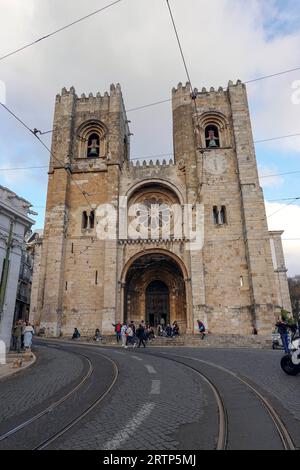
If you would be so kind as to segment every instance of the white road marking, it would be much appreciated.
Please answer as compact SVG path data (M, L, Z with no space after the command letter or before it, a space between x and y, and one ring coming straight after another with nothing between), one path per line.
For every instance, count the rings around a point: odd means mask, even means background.
M142 423L150 414L155 407L155 403L145 403L138 412L129 422L123 429L116 434L112 440L106 442L103 447L104 450L116 450L120 448L124 442L128 440L134 434L136 430Z
M161 381L159 380L152 380L152 386L150 394L155 395L159 395L160 393L160 389Z
M154 368L150 365L145 365L146 368L150 374L155 374L157 373Z
M115 353L121 355L125 355L125 353L124 352L116 351L112 351Z
M132 358L138 361L142 361L144 360L136 356L131 356Z

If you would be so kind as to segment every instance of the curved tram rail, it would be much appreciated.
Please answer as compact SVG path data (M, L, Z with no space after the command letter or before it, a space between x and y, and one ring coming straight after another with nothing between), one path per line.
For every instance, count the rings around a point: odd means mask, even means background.
M102 402L111 391L118 379L119 371L117 364L110 358L104 355L97 353L97 355L101 356L113 364L114 370L115 372L114 377L110 385L105 392L104 392L94 400L90 406L77 417L71 421L64 427L42 442L31 450L40 450L44 449L68 431L86 416L97 406ZM0 442L6 440L11 436L16 434L23 429L29 426L61 405L65 402L76 392L81 388L90 377L92 375L94 368L88 356L79 353L77 354L87 359L89 366L89 370L82 379L75 387L59 400L53 403L41 412L2 435L0 435Z
M202 376L212 389L216 397L219 413L219 432L216 450L226 450L227 446L228 430L228 415L223 400L221 392L218 388L203 372L196 368L176 358L187 359L187 360L199 362L208 366L216 368L230 375L250 389L261 402L271 418L273 422L282 443L284 450L296 450L292 437L277 412L268 400L256 389L254 385L249 382L243 377L223 367L213 363L196 358L185 356L172 354L170 358L169 352L162 355L150 353L153 356L166 359L175 362L182 364L196 372Z

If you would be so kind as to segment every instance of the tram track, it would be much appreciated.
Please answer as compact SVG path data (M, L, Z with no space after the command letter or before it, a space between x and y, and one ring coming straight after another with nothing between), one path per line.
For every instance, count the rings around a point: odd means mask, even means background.
M84 358L88 364L88 371L81 379L79 383L58 400L52 403L43 410L35 415L19 424L0 436L0 443L7 440L12 437L17 436L20 431L25 430L30 432L30 427L36 423L44 417L58 409L62 405L68 402L69 399L73 397L76 392L80 391L91 377L94 371L94 366L90 358L85 354L76 352L76 355ZM76 417L68 421L66 425L61 427L57 432L53 432L48 437L32 447L31 450L42 450L47 448L47 447L65 434L83 419L103 401L112 390L119 376L119 370L116 362L112 359L105 355L99 354L97 351L96 355L101 357L113 365L114 373L113 379L107 388L100 394Z
M240 388L239 393L246 395L246 400L252 396L252 407L255 400L256 413L264 410L265 420L269 419L265 429L261 427L261 432L268 434L267 443L274 436L277 447L286 450L295 450L295 445L289 431L278 413L264 392L246 378L215 363L191 356L178 354L170 352L156 352L148 349L139 356L144 357L150 356L174 362L191 370L200 377L213 393L217 407L218 420L216 424L214 440L216 450L224 450L232 448L241 448L241 441L239 441L239 432L252 433L252 447L256 449L256 443L259 444L259 434L253 438L253 430L257 429L251 420L251 410L249 415L250 427L242 416L243 410L239 411L233 410L232 405L228 399L231 387L236 388L238 383ZM56 410L74 396L77 391L84 395L84 386L93 375L96 361L91 360L92 354L99 356L113 364L113 376L109 378L110 383L105 384L105 388L97 397L92 397L80 413L67 419L47 436L30 446L31 450L42 450L48 448L60 438L65 435L94 409L102 403L112 390L118 378L119 370L117 363L110 356L109 352L115 350L110 348L104 348L103 353L95 352L95 347L91 345L81 345L76 352L66 345L63 349L83 357L88 365L88 369L77 385L65 395L37 414L0 436L0 443L16 436L23 430L30 433L32 425L43 417ZM50 342L52 346L61 348L61 343ZM82 348L87 348L82 353L77 351ZM93 354L86 352L93 350ZM39 424L43 427L43 421Z
M200 375L206 383L210 386L215 396L217 404L219 416L219 428L217 440L216 450L226 450L228 447L228 436L230 428L230 415L226 407L222 391L206 373L191 365L183 361L186 360L197 362L209 367L217 369L231 376L249 389L261 403L271 419L282 444L284 450L296 450L296 448L292 438L287 428L279 415L268 399L251 383L245 378L240 376L234 372L211 362L189 356L185 356L166 353L158 354L150 352L149 355L159 358L163 358L183 365L187 367Z

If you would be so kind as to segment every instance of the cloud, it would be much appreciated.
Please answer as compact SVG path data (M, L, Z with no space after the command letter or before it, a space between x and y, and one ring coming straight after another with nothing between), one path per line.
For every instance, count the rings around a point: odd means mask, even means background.
M300 273L300 226L299 222L300 218L300 206L293 204L288 206L284 204L266 202L266 208L268 219L269 230L284 230L283 239L283 244L287 268L289 269L288 275L293 276Z
M273 167L269 167L261 165L259 165L259 171L260 183L263 188L272 188L276 187L277 188L283 185L284 183L284 178L281 176L276 176L279 172L278 168L274 166Z
M1 62L0 79L6 84L7 104L32 127L47 130L52 128L55 95L64 87L76 86L77 94L109 90L110 82L121 82L127 109L171 97L171 88L180 81L185 82L186 76L165 2L161 0L123 0L121 3L69 29ZM298 0L253 0L245 5L245 0L172 0L173 11L194 87L226 86L229 79L247 80L298 66L300 36ZM108 3L104 0L63 0L2 0L0 23L0 56L36 39ZM300 106L292 103L293 82L300 79L300 71L288 75L247 85L255 140L300 132ZM131 155L147 155L169 153L173 149L171 103L130 113L132 137ZM0 139L0 167L48 164L49 154L35 143L32 136L2 110L0 110L1 128ZM0 174L5 183L35 203L46 190L46 171L38 173ZM267 143L258 149L287 151L296 159L300 156L300 137ZM279 229L283 218L287 233L295 225L293 206L279 213ZM282 180L268 178L261 180L264 187L282 184ZM297 266L292 254L287 256L294 271ZM36 184L36 175L44 175L40 184ZM273 171L273 161L263 171ZM286 245L286 250L293 248L293 242Z

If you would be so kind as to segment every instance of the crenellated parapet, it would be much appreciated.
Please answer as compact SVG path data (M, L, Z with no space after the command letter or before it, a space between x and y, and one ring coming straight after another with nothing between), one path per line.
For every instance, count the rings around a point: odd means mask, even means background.
M94 145L94 153L89 156L95 156L93 160L89 158L89 163L94 163L94 168L98 166L97 158L120 163L128 158L130 145L130 131L120 83L110 85L110 91L103 94L99 92L95 94L91 93L78 96L73 86L69 89L64 87L61 92L56 98L52 145L52 157L50 167L50 173L53 169L77 163L79 159L87 159L90 147Z
M163 167L174 166L174 161L175 160L171 159L167 162L165 159L161 161L160 160L156 160L155 162L152 160L148 161L144 160L145 161L137 160L135 161L131 160L130 162L130 166L136 168L146 168L159 167Z
M56 95L56 103L61 103L65 101L72 101L76 103L80 107L81 105L87 107L86 105L89 105L93 108L109 108L112 103L119 103L119 106L125 114L125 108L122 95L121 85L119 83L115 84L110 84L110 93L106 90L103 95L99 91L94 95L92 92L87 95L83 92L80 97L76 93L76 89L72 86L69 90L65 87L62 89L61 93Z
M218 99L219 96L223 97L227 95L229 91L236 87L245 87L241 80L237 79L236 83L230 80L227 87L223 87L221 86L217 88L213 87L208 88L204 87L200 90L197 88L192 89L190 83L188 82L184 85L180 82L177 86L172 89L172 94L173 110L182 105L189 105L193 104L194 99L198 104L198 100L202 101L209 98L210 96L214 99Z

